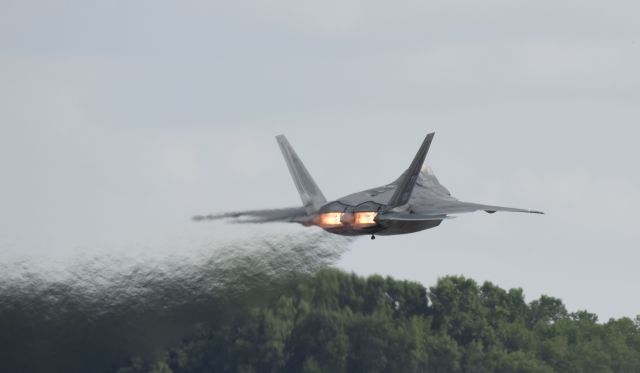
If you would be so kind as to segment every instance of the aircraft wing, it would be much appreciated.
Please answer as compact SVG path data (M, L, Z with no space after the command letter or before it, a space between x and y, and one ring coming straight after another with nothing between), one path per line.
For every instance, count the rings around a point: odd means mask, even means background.
M296 219L302 218L307 216L306 212L304 207L293 207L291 208L256 210L240 211L223 213L219 214L199 215L193 217L194 221L229 219L238 219L237 222L256 223L276 222L280 221L285 222L297 221Z
M391 212L389 213L385 213L378 215L375 219L376 222L385 222L390 221L409 222L432 221L447 219L451 219L456 217L448 216L443 214L439 215L427 214L405 213L397 212Z
M513 212L531 213L536 214L545 214L542 211L526 209L509 207L496 206L477 204L470 204L475 206L476 210L483 210L488 213L495 213L496 211Z
M530 213L539 214L545 214L541 211L518 208L498 206L480 204L460 201L451 201L449 202L435 205L428 208L428 214L439 215L446 215L464 213L468 213L478 211L484 211L488 213L494 213L498 211Z

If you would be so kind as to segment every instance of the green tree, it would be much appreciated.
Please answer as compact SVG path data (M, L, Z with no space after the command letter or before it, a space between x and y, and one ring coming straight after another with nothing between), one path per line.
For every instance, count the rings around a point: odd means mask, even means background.
M542 323L547 324L557 322L568 317L568 313L564 305L560 299L555 298L543 295L537 300L530 303L530 317L529 319L531 324Z
M428 290L416 283L375 276L365 278L335 270L324 270L309 278L297 280L294 285L284 284L276 297L264 305L247 309L233 308L234 316L185 340L155 362L133 358L116 371L120 373L184 373L207 372L225 373L372 372L415 373L420 372L441 373L540 373L563 372L630 373L640 372L640 317L615 319L602 324L595 314L584 311L568 313L561 300L544 295L527 305L521 289L504 290L487 281L480 287L475 281L459 276L444 277Z
M491 333L486 317L487 309L481 300L479 287L475 281L459 276L452 276L439 279L437 285L430 288L429 297L432 303L433 324L436 329L441 329L463 346L477 339L487 338Z

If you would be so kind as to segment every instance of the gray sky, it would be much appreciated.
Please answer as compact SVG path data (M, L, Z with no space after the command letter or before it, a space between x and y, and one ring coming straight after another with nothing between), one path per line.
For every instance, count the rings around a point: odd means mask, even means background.
M192 227L189 217L199 213L299 205L299 199L272 136L285 133L329 199L389 182L405 170L426 132L437 131L427 160L443 184L462 200L545 210L546 216L476 213L445 222L437 229L406 236L358 240L338 265L361 274L380 273L433 284L440 275L460 274L506 287L523 287L529 300L545 293L562 298L571 310L587 308L605 318L640 314L637 213L640 209L640 177L637 170L640 109L640 44L639 2L630 1L300 1L211 2L207 1L0 1L0 261L92 253L108 247L139 247L148 251L167 237L188 236L193 229L236 230L223 225Z

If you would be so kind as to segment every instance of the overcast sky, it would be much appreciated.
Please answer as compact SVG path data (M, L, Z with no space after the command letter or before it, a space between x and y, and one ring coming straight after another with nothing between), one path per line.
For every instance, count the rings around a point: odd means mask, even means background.
M459 274L507 287L523 287L529 301L544 293L562 298L571 310L586 309L606 318L640 315L639 229L640 179L638 170L640 125L640 4L636 1L367 1L361 0L212 2L208 1L0 1L0 261L96 252L112 246L142 246L147 251L169 236L189 235L193 229L227 230L227 225L193 226L192 214L300 205L300 201L273 137L285 133L328 199L392 181L408 166L426 132L437 132L427 160L443 183L461 200L544 210L546 215L476 213L449 220L437 228L403 237L359 238L338 265L361 274L382 273L433 285L439 276Z

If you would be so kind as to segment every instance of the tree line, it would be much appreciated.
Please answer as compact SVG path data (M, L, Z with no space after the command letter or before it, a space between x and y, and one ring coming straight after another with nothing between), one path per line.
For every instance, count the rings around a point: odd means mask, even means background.
M239 312L214 328L203 330L167 351L154 362L133 358L115 369L118 373L159 372L189 373L193 372L252 373L293 372L313 373L328 372L435 372L451 373L512 372L533 373L572 372L598 373L613 372L625 373L640 372L640 317L613 319L601 324L595 314L586 311L568 312L561 300L546 295L527 304L522 289L505 290L489 282L480 285L474 280L459 276L444 277L428 289L418 283L374 275L366 278L334 269L327 269L283 287L279 295L265 305Z

